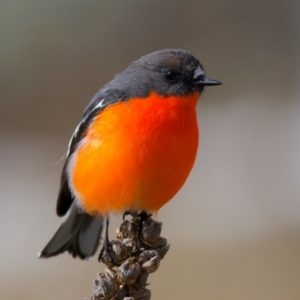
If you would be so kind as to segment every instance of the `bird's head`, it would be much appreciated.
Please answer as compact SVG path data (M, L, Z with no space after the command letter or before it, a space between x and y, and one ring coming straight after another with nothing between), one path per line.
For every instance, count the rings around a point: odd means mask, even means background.
M133 93L139 96L146 96L151 91L164 96L189 94L197 91L201 93L205 86L220 85L222 82L215 80L206 78L204 69L201 63L190 52L183 50L167 49L165 50L157 51L144 56L134 62L123 72L119 75L130 81Z

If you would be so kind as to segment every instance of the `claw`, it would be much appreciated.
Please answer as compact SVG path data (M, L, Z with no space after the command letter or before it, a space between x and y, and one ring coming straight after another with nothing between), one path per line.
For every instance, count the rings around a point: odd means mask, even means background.
M128 215L131 215L132 217L132 213L128 210L126 210L123 214L123 218L122 216L123 220L124 221L125 221L125 217Z
M99 262L103 262L105 264L110 268L116 266L120 266L120 264L116 262L113 256L113 253L111 249L111 244L109 240L108 233L109 223L109 219L107 216L106 221L106 231L104 240L102 248L99 254L98 259Z

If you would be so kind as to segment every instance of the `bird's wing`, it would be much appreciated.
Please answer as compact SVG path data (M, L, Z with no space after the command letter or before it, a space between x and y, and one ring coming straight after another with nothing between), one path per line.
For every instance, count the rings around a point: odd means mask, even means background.
M94 96L84 112L83 118L76 128L73 134L69 143L66 159L62 172L60 186L57 203L56 210L58 216L62 216L66 214L71 206L74 199L68 183L68 177L67 179L66 169L69 162L71 156L74 152L79 142L80 142L89 126L95 117L109 106L118 102L123 101L122 93L117 90L113 90L104 87Z

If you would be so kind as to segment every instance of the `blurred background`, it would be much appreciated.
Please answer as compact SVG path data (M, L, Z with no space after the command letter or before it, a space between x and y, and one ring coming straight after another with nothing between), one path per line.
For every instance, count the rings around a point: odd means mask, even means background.
M36 1L1 0L0 5L0 201L0 299L82 299L91 295L92 281L103 268L94 257L87 262L74 259L66 254L47 260L38 260L37 255L58 227L61 221L55 214L56 200L63 161L56 164L65 153L69 139L82 114L84 108L96 91L131 62L143 55L163 48L182 48L191 51L204 64L208 76L223 82L223 86L207 89L198 106L199 123L201 127L201 145L195 167L184 187L177 196L160 211L158 219L164 223L162 235L168 238L172 248L158 271L150 277L153 299L257 300L300 299L300 104L299 100L300 58L300 2L296 0L210 1L149 1L83 1L71 0ZM122 218L114 217L111 229L111 236Z

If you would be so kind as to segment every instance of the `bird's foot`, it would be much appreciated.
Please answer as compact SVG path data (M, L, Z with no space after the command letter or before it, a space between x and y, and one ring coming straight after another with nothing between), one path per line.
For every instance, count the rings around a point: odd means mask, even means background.
M103 262L107 267L112 268L116 266L120 266L120 264L117 260L116 254L114 250L116 249L114 249L117 245L114 247L114 241L110 242L105 242L103 245L98 257L98 261L101 262Z

